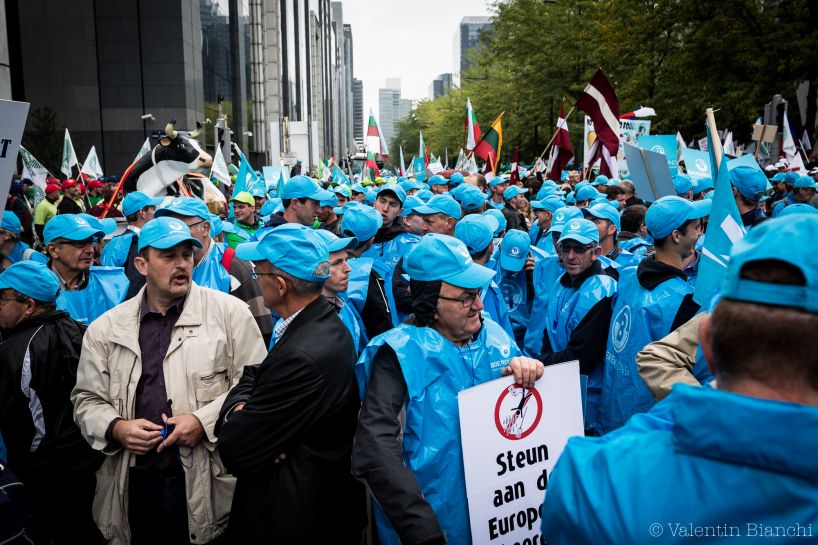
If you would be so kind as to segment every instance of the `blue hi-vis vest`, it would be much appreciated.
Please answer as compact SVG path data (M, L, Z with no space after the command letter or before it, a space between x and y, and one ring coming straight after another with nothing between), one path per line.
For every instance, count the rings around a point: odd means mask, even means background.
M120 235L114 237L107 242L100 255L100 263L105 266L125 267L126 263L132 241L132 236L138 236L136 232L129 229Z
M554 284L548 298L548 306L544 313L547 321L545 330L554 353L566 349L576 328L594 306L600 301L615 294L617 289L617 282L610 276L599 274L587 278L578 289L566 287L558 280ZM593 373L587 377L587 384L585 404L585 429L595 429L603 376L603 362L599 362Z
M414 474L423 493L433 510L450 543L468 545L471 540L460 434L457 392L499 378L510 359L521 354L514 342L499 325L487 318L476 340L461 348L446 339L432 328L403 324L374 338L364 350L355 367L361 398L365 398L367 382L371 376L373 359L382 345L388 344L396 354L407 388L405 424L403 432L403 462ZM377 529L381 545L399 544L398 537L378 508Z
M222 264L224 254L227 244L213 242L210 251L205 255L200 263L193 269L192 278L197 285L220 291L229 294L231 285L230 276L228 272Z
M653 245L646 239L638 236L631 239L619 241L619 245L622 249L631 253L641 259L647 255L648 248Z
M693 287L685 280L678 277L670 278L652 290L642 287L635 274L620 280L613 311L605 358L604 375L598 422L598 432L606 433L622 426L634 414L648 411L655 404L655 400L638 373L636 356L646 345L664 337L668 334L684 297L693 292Z
M489 318L501 326L511 338L515 338L511 322L509 318L509 312L501 293L500 288L492 279L487 285L482 288L480 295L484 308L483 315Z
M527 330L524 337L523 348L524 353L530 357L539 358L542 350L542 340L547 321L546 312L549 294L554 284L565 271L557 255L553 255L536 262L533 274L534 295Z
M547 254L552 255L556 254L556 250L554 247L552 235L546 232L541 233L541 229L535 220L529 231L529 234L532 246L541 250Z
M381 243L375 243L366 251L360 256L363 258L372 258L381 263L385 268L394 269L398 262L402 259L404 259L420 240L420 237L411 233L402 233L391 240Z
M351 270L349 274L349 283L345 298L354 305L359 314L363 311L367 296L371 271L373 270L384 280L384 293L388 306L393 327L399 325L408 315L397 310L392 289L392 281L395 267L388 268L384 263L371 258L360 257L348 260Z
M494 280L499 286L502 297L508 310L508 315L515 340L522 346L528 325L531 309L532 298L530 297L525 270L514 272L498 267Z
M66 311L73 319L88 325L103 314L123 301L130 285L123 268L119 267L92 266L89 270L89 279L88 284L83 290L71 291L61 290L56 302L57 309Z
M773 205L771 212L771 217L774 218L780 215L787 206L798 203L791 192L786 194L785 198L778 201Z
M33 249L27 244L18 240L7 257L7 259L13 264L22 261L30 260L46 264L48 263L48 258L43 254Z
M634 267L639 265L641 258L626 250L620 246L619 251L615 258L613 258L613 261L622 267Z
M350 332L355 346L357 356L360 352L367 343L368 339L360 315L355 307L347 302L345 298L345 294L339 294L339 296L345 303L338 313L339 317Z

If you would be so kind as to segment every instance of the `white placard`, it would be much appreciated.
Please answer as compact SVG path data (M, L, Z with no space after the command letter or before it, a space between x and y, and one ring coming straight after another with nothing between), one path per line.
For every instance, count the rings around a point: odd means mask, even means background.
M489 382L460 392L458 397L463 455L473 545L500 545L522 543L540 545L541 510L549 476L569 437L583 434L583 419L578 361L547 366L543 375L530 390L516 386L511 376Z
M0 202L6 202L11 182L11 178L16 166L16 161L29 108L29 103L4 100L0 100ZM4 210L0 208L0 219Z

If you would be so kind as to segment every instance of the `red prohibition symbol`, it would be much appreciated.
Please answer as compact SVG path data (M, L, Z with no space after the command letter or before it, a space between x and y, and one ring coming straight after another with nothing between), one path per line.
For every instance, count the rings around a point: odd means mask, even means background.
M520 440L531 434L537 427L542 417L543 405L540 394L536 388L524 388L514 384L502 391L495 405L494 418L498 432L508 440Z

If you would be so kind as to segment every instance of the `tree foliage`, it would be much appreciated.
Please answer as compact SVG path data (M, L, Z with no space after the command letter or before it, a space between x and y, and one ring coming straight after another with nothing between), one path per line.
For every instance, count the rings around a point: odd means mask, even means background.
M704 109L713 106L719 127L732 129L736 141L749 142L752 124L774 94L781 94L797 112L795 89L803 80L811 83L806 118L810 133L814 132L818 58L818 2L807 0L561 0L549 4L539 0L508 0L495 3L492 29L481 36L481 46L472 52L474 62L468 73L461 75L461 87L433 101L422 101L412 115L399 124L392 146L402 145L408 160L418 148L418 132L421 128L427 145L435 155L448 148L452 156L464 145L465 97L470 97L481 127L485 131L498 114L505 111L503 160L508 160L514 145L519 146L524 162L541 154L551 136L563 97L566 113L597 68L601 68L615 85L622 113L647 105L658 111L651 129L656 134L681 132L687 141L704 136ZM582 112L575 111L569 120L576 150L580 146ZM793 113L790 120L798 123L800 116Z

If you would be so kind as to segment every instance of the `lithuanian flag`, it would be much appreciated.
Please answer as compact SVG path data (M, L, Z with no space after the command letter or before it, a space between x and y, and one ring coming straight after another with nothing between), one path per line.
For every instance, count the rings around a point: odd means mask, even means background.
M503 111L495 120L488 131L486 131L474 149L474 153L491 164L492 170L496 175L502 146L502 121Z

